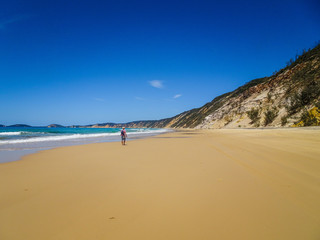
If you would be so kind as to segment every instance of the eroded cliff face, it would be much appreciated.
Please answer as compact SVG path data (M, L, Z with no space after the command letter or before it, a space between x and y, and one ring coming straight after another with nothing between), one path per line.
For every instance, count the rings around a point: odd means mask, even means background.
M282 73L275 77L270 79L264 83L251 87L238 96L229 99L217 110L205 117L204 121L195 128L225 128L248 127L257 127L272 126L276 127L293 125L297 120L301 114L300 111L288 117L288 111L287 109L290 103L290 98L287 94L290 81L294 73L303 67L303 63L293 68ZM250 117L250 111L258 111L256 119ZM274 116L268 121L266 118L268 117L268 113ZM297 92L303 90L298 87Z
M184 128L188 127L195 128L241 128L264 127L278 127L320 125L318 114L320 107L320 44L317 47L305 53L289 66L270 77L254 80L242 86L234 91L218 97L211 102L200 108L191 110L173 117L166 126L174 128L180 127Z
M138 121L121 124L116 124L110 123L94 125L91 127L123 127L140 128L144 127L151 128L243 128L264 127L315 126L320 125L320 44L314 48L305 52L289 65L272 76L253 80L233 91L217 97L210 102L201 107L184 112L173 117L155 121Z

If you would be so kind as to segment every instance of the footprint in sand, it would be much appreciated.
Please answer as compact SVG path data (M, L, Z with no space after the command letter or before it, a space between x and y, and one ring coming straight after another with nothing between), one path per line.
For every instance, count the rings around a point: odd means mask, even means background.
M111 217L108 219L112 220L116 218L115 217Z

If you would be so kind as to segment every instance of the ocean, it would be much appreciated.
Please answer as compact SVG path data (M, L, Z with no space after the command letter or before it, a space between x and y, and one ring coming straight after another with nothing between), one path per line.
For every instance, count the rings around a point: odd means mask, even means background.
M22 156L42 150L63 146L78 145L92 143L105 142L120 141L120 128L58 128L36 127L5 127L0 129L0 163L19 160ZM151 136L170 131L165 129L135 128L127 128L128 141L129 140Z

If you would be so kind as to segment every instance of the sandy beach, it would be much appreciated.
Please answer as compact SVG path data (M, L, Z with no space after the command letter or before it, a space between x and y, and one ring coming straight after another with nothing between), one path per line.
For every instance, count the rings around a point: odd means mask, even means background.
M36 153L25 157L19 161L0 164L0 240L45 240L131 239L161 240L230 239L315 240L320 238L320 128L306 129L222 130L188 130L164 134L146 139L129 141L127 146L121 146L120 142L92 144L57 148Z

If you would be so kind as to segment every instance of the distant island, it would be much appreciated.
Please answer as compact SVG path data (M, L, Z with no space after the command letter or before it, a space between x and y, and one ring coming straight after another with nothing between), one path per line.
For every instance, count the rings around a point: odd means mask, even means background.
M16 124L7 126L1 125L4 127L32 127L30 125L22 124Z
M57 124L51 124L46 127L50 128L64 128L65 126Z

